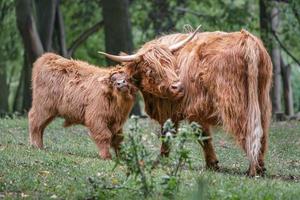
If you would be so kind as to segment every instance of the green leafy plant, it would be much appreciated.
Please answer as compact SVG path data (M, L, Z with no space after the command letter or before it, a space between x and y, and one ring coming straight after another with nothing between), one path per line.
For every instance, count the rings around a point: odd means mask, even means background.
M190 169L192 164L191 155L191 151L186 147L187 142L197 141L203 145L203 141L209 138L203 136L201 126L194 122L190 124L185 124L180 128L178 130L176 137L174 136L175 130L174 125L171 120L167 120L163 126L163 130L167 133L165 139L169 146L170 144L174 150L173 156L169 160L169 162L174 163L171 168L167 171L167 175L162 177L163 180L162 185L164 189L163 193L166 197L173 198L176 193L179 189L181 181L181 173L187 163Z
M203 137L201 127L197 123L185 124L178 129L178 133L176 135L176 129L173 122L169 119L164 124L162 130L165 134L165 137L161 139L170 146L174 151L170 158L165 158L161 160L161 165L167 167L163 167L163 175L159 178L160 188L155 187L157 178L153 174L154 167L156 160L150 151L142 141L142 131L138 122L139 118L135 116L132 117L133 122L129 128L129 133L126 134L127 140L123 144L119 157L116 161L115 169L119 165L126 166L128 179L133 178L136 186L138 186L144 197L148 197L156 189L163 194L163 196L170 198L174 198L177 191L178 192L181 181L181 174L185 166L187 165L191 168L192 161L190 156L191 150L187 148L187 142L199 141L200 143L208 137Z
M153 189L154 181L153 183L152 168L152 164L154 161L152 158L151 154L141 142L142 141L141 128L138 123L138 116L132 116L133 122L129 129L129 133L127 135L128 139L128 143L122 145L122 147L119 158L117 160L116 165L125 165L127 168L127 174L129 178L133 177L139 186L141 190L144 197L146 197L150 195Z

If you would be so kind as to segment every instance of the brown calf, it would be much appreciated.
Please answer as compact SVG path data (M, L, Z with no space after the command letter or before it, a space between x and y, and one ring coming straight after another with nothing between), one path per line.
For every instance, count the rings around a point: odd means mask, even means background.
M111 145L117 154L122 140L122 127L128 116L134 102L136 90L135 86L130 83L124 69L120 68L115 68L105 69L92 66L85 62L66 59L57 55L50 53L46 53L34 63L32 75L32 82L33 96L32 107L29 113L30 144L38 148L43 148L43 132L47 125L56 117L61 117L65 119L64 127L74 124L81 124L86 126L90 131L90 135L98 147L101 158L106 159L110 159L111 155L109 151Z

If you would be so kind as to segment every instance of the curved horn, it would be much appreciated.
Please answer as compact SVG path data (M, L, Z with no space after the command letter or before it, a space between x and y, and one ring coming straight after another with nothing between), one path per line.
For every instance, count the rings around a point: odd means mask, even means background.
M100 52L100 50L98 53L103 55L114 61L119 62L125 62L138 61L140 58L140 56L136 55L137 54L120 56L109 54L104 52Z
M195 31L194 31L192 35L189 36L185 39L177 43L170 46L169 48L171 52L173 52L177 50L182 47L191 40L192 40L198 31L200 30L201 26L200 24Z

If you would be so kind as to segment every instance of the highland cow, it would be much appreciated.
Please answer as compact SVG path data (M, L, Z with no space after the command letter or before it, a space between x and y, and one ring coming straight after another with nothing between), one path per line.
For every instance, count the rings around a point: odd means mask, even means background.
M148 115L152 118L158 121L161 125L169 118L177 124L181 120L195 121L202 125L205 136L211 136L211 127L217 125L223 125L228 132L232 133L238 143L246 153L250 163L248 173L251 177L257 174L263 174L264 170L264 158L267 147L268 130L271 116L271 105L269 95L271 85L272 73L272 64L269 56L261 41L256 37L246 31L242 30L241 32L226 33L224 32L207 32L199 33L194 37L192 41L174 53L177 64L175 70L179 76L185 88L185 94L182 99L177 99L173 100L161 98L146 91L142 91L145 103L145 108ZM204 154L207 167L213 169L218 169L218 161L212 143L212 139L204 141ZM171 34L159 38L145 45L159 44L169 46L190 36L189 34ZM163 144L161 150L161 155L168 155L169 149L167 145Z

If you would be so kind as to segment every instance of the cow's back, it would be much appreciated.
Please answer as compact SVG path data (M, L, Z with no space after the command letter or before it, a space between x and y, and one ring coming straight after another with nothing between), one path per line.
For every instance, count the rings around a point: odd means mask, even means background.
M221 122L219 109L221 105L218 102L218 96L223 95L225 88L220 85L220 83L230 83L232 88L238 85L244 85L247 81L247 67L246 65L249 48L259 50L261 55L260 59L267 60L262 57L269 57L260 40L246 31L242 31L229 33L216 31L217 32L205 32L199 33L186 45L174 53L177 61L178 72L180 79L184 84L187 91L183 101L177 103L181 104L172 112L171 116L179 116L175 113L185 113L180 119L186 118L200 122L215 123ZM159 37L155 40L148 43L157 42L168 46L187 38L188 34L177 33ZM236 99L241 104L246 102L237 99L242 96L247 96L246 85L243 89L237 90ZM266 79L269 79L271 71L269 65L264 65L269 68L263 70L267 72L259 72L260 76L265 76ZM247 47L244 42L248 38L252 39L251 46ZM156 115L150 116L157 120L160 118ZM219 92L220 87L223 91ZM160 105L155 106L160 107Z

